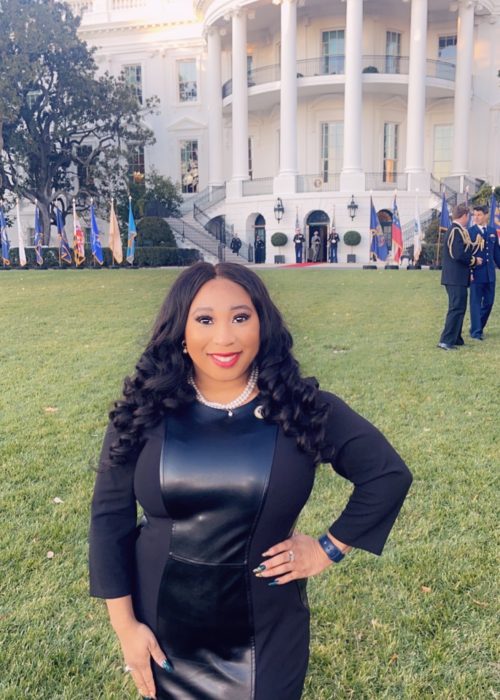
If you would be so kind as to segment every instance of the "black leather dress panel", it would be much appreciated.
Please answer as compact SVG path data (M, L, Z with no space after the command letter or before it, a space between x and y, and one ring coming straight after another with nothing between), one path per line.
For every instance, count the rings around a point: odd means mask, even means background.
M161 578L157 612L157 628L163 647L174 667L174 673L156 672L158 697L179 700L251 700L254 696L255 679L254 630L248 557L253 533L264 501L274 455L277 428L254 417L255 401L236 410L233 415L198 404L192 405L176 416L169 417L160 464L160 482L165 509L172 522L169 556Z

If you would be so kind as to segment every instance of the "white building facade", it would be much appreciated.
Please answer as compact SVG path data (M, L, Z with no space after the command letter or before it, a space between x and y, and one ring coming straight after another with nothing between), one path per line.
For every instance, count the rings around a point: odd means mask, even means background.
M449 195L461 197L468 187L472 194L482 180L500 184L500 0L215 0L127 0L74 0L69 3L82 17L80 36L97 49L96 57L101 70L117 74L124 69L140 100L156 94L160 99L160 113L147 119L156 136L156 144L137 156L137 170L153 168L179 182L190 209L196 204L199 222L222 221L252 247L258 238L264 241L265 260L272 263L276 254L284 255L287 263L294 260L292 239L297 223L308 241L316 229L324 240L333 222L340 234L354 228L362 234L362 243L356 250L359 262L368 262L370 241L369 222L371 194L376 208L390 214L395 190L402 224L412 223L417 195L421 214L437 204L443 185ZM290 243L278 250L270 246L270 236L276 231L286 232ZM352 252L340 243L340 262ZM347 208L353 200L358 206L353 220ZM277 197L281 200L284 212L275 216ZM194 223L186 205L186 221Z

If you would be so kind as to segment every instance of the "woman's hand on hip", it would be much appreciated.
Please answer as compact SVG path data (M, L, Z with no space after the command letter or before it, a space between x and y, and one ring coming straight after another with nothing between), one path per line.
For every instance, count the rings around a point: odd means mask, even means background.
M332 563L317 540L304 534L296 533L291 537L275 545L263 553L263 557L269 557L253 570L256 576L269 579L269 585L282 585L297 579L307 578L319 574Z
M156 690L151 667L151 659L168 672L173 670L150 628L140 622L136 621L117 633L123 653L126 671L130 673L139 692L143 697L156 698Z

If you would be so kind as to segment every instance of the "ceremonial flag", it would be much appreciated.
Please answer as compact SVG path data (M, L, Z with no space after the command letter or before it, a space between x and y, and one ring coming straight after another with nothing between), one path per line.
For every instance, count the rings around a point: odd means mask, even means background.
M370 229L372 238L371 240L370 253L373 253L378 260L382 261L386 261L388 254L388 250L386 240L382 230L378 216L374 206L372 196L370 199Z
M17 223L18 239L19 261L20 266L23 267L27 264L24 243L24 237L22 229L20 213L20 209L19 198L16 201L16 211Z
M467 229L471 227L473 222L472 221L472 215L470 210L469 193L469 188L467 185L465 192L465 203L467 207L468 211L468 217L467 221L466 226Z
M415 200L414 228L414 252L413 256L415 265L417 263L421 255L422 247L422 243L423 237L420 218L419 214L418 197L416 197Z
M91 251L95 262L102 266L103 263L103 255L98 226L96 220L94 207L92 202L90 207L91 229Z
M444 190L443 189L442 198L442 202L441 213L440 217L439 228L441 232L447 231L451 224L448 207L446 199Z
M109 246L111 250L114 261L119 264L123 262L123 252L118 220L115 212L113 198L111 201L110 221L109 228Z
M302 232L299 221L298 213L298 209L297 207L296 214L295 231L295 235L299 234L303 233Z
M40 218L40 211L37 203L35 201L35 215L34 238L34 244L36 256L36 262L39 266L43 265L42 248L42 230Z
M76 267L80 266L85 260L85 251L84 246L85 240L84 233L76 213L76 203L73 198L73 224L74 228L73 233L73 251Z
M2 206L0 208L0 230L1 248L2 262L5 268L10 266L10 242L7 235L7 229L6 222Z
M395 262L399 264L402 252L403 252L403 246L402 231L397 204L396 193L394 196L391 231L393 251L393 258Z
M492 190L491 198L490 203L490 207L489 226L495 229L499 238L500 238L500 202L497 202L494 190Z
M66 233L64 228L64 224L61 211L56 206L55 210L56 216L56 222L57 230L59 238L59 261L63 260L65 262L71 264L72 262L71 250L70 249L69 244Z
M128 232L128 236L126 258L127 262L132 265L134 263L135 253L135 241L137 234L136 226L132 210L131 197L129 197L129 209Z

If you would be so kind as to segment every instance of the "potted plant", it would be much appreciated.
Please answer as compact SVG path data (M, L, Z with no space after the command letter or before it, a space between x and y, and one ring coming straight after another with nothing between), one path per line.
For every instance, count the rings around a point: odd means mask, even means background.
M274 232L271 237L271 244L276 247L280 248L285 245L286 245L288 241L288 237L285 233L281 232ZM285 256L281 254L274 256L274 263L277 264L285 263Z
M351 247L351 254L347 254L347 262L356 263L356 255L352 252L352 248L358 245L361 241L361 236L359 232L355 230L350 230L345 232L343 238L343 242L347 245Z

